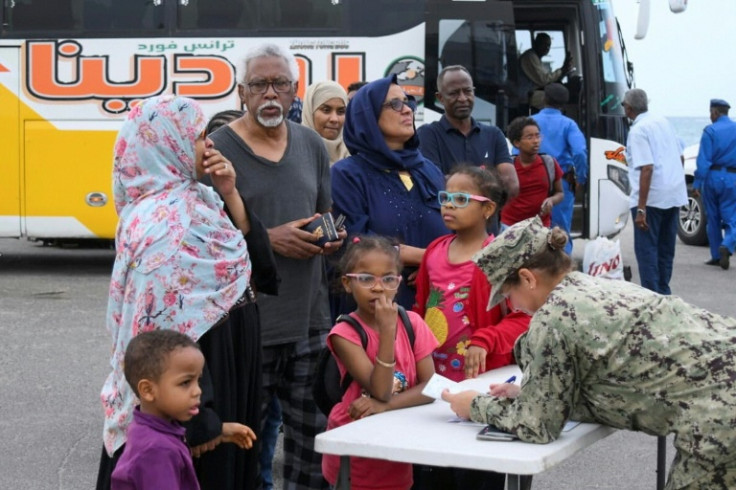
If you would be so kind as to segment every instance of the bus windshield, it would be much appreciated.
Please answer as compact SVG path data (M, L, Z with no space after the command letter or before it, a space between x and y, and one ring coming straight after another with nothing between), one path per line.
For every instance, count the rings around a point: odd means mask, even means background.
M602 114L620 116L624 114L621 104L625 92L628 88L625 67L625 62L617 25L609 0L592 0L597 8L598 16L598 26L601 43L600 47L602 82L602 88L600 108Z

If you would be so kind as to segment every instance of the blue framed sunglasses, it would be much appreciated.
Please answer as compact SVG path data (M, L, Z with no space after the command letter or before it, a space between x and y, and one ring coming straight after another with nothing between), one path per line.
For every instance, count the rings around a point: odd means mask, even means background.
M492 200L484 196L477 195L461 192L455 192L453 193L445 191L439 191L438 196L439 205L444 206L450 204L457 208L463 208L468 206L472 200L480 202L489 202Z

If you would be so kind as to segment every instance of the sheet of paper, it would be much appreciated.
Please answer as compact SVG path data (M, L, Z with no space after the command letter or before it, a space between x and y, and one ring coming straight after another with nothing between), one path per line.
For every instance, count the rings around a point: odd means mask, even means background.
M457 393L463 390L458 383L436 373L435 373L427 383L422 392L423 395L436 399L441 399L441 395L444 389L448 389L452 393Z

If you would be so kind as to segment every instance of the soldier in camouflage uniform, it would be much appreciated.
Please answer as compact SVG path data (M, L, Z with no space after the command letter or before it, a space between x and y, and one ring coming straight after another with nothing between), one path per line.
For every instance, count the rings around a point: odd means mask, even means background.
M668 478L667 489L736 489L736 321L690 305L676 297L659 295L631 283L596 278L570 270L571 263L563 252L566 239L563 230L544 228L539 218L532 218L510 228L474 257L493 285L489 304L494 305L509 295L514 306L528 310L533 317L528 330L515 344L515 357L523 372L522 388L507 384L492 386L491 396L469 391L443 395L456 413L518 435L524 442L545 443L558 438L567 419L604 424L616 428L642 431L660 437L674 432L677 453Z

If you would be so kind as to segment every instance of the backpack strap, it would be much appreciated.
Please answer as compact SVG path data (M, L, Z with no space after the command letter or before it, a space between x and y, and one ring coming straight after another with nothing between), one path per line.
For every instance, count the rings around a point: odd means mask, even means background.
M549 189L548 196L554 195L555 168L555 161L553 157L547 154L541 153L539 154L542 159L545 165L549 182Z
M397 305L398 307L398 312L405 329L408 337L410 341L410 344L413 350L415 340L415 333L411 322L409 318L406 310L401 305Z
M364 350L366 349L368 340L367 335L361 324L354 318L347 314L341 314L336 320L337 323L344 322L349 324L359 335L361 340L361 344ZM347 389L354 379L346 369L346 372L341 383L341 387L343 394Z
M337 323L341 322L345 322L352 326L359 335L360 337L362 346L364 350L367 348L367 335L361 324L353 317L347 314L344 314L339 316L336 320ZM415 333L411 322L406 311L401 305L398 305L398 312L409 339L412 350L415 342ZM342 391L345 392L354 379L347 370L341 384Z

